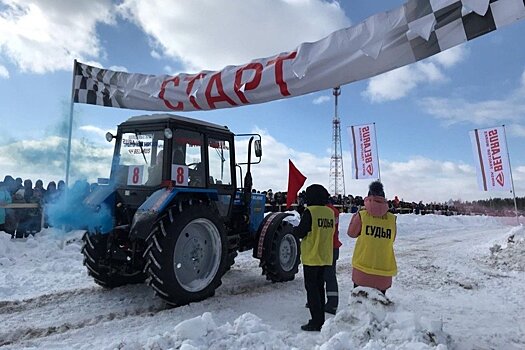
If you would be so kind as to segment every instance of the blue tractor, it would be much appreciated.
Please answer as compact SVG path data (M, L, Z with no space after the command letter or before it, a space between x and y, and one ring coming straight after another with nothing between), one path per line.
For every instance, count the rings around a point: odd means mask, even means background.
M167 114L157 114L133 117L120 124L116 135L106 134L106 140L116 141L109 183L100 186L83 201L87 215L90 219L89 227L83 238L84 263L96 283L108 288L147 281L159 297L173 305L182 305L211 297L220 285L222 277L233 265L238 252L253 250L253 257L259 259L263 275L272 282L292 281L298 271L299 257L299 242L292 232L292 225L284 219L290 214L273 212L264 216L265 196L252 191L251 165L259 163L262 157L261 138L258 134L235 135L227 127L189 118ZM236 137L247 144L247 162L237 163L234 144ZM243 184L241 164L246 167Z

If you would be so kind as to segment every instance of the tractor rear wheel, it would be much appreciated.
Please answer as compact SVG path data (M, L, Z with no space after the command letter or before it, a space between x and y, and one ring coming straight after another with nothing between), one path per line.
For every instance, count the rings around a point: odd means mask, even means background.
M271 247L268 255L262 264L263 272L270 281L278 282L290 281L294 279L297 272L300 259L299 245L299 241L297 237L292 234L293 227L288 221L281 221L274 234L271 243Z
M184 206L174 206L168 209L157 221L147 239L147 248L143 256L147 259L145 270L150 278L150 284L161 298L174 305L182 305L205 299L214 295L216 288L220 286L222 276L226 270L228 253L227 240L224 227L217 214L210 206L202 204L191 205L188 201Z
M117 268L117 261L111 261L111 250L108 244L109 234L102 235L100 234L89 234L87 231L82 238L84 243L83 247L81 251L84 256L84 264L88 270L88 274L93 277L96 283L106 288L113 288L128 284L133 284L142 283L146 280L146 275L142 270L132 271L129 273L123 273L123 267Z

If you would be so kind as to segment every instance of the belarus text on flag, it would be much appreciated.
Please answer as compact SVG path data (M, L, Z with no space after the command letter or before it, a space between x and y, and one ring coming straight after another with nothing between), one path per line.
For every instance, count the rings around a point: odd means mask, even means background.
M248 64L237 66L228 66L219 71L204 71L194 74L181 73L175 76L118 72L92 67L82 63L76 63L73 97L74 102L121 108L162 111L189 111L225 108L265 102L305 94L346 84L371 77L384 72L410 64L517 21L525 17L525 0L410 0L399 8L377 14L354 26L339 30L316 42L300 44L296 49L270 57L255 59Z
M357 179L380 179L379 163L375 129L375 124L366 124L362 125L352 126L347 129L348 130L349 136L353 143L353 151L352 174L352 178Z
M484 191L497 191L499 190L508 191L512 190L510 163L507 150L504 129L503 126L483 129L476 129L470 132L471 143L476 163L478 184L480 189Z

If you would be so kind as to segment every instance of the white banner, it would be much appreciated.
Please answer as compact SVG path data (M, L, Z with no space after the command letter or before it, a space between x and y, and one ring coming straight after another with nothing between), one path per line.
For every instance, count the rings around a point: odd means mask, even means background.
M353 144L352 178L357 179L379 179L379 160L376 145L377 144L375 136L375 124L367 124L363 125L352 126L347 128L349 135L352 140Z
M188 111L226 108L266 102L332 88L374 76L418 61L517 21L525 17L525 4L522 0L488 0L410 0L399 8L386 12L379 13L354 26L339 30L318 41L299 45L296 49L266 58L255 59L244 65L226 67L220 71L204 71L194 74L181 73L175 76L163 75L148 75L107 70L80 63L75 64L74 75L73 102L93 104L111 107L158 111Z
M479 188L484 191L500 191L498 190L509 191L512 189L510 164L507 151L504 127L498 127L483 129L477 129L470 131L470 135L477 171L477 176Z

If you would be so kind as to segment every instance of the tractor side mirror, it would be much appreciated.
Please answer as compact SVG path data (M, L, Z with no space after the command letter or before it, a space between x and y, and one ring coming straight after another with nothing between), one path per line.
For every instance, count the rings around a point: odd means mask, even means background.
M109 142L111 142L114 137L115 139L115 137L111 132L107 132L105 135L106 140Z
M255 154L257 157L261 157L262 155L262 147L261 140L255 140L254 144L254 148Z

